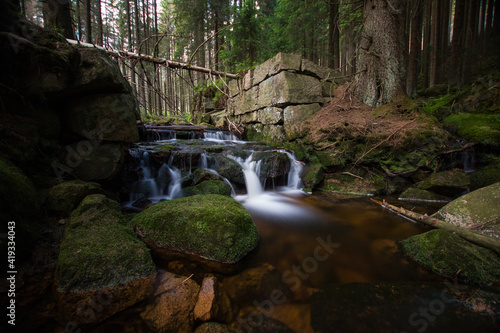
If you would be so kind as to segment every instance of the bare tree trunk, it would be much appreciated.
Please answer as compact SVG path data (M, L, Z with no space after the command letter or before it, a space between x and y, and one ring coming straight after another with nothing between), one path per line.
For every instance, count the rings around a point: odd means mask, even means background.
M410 11L411 18L410 35L410 49L408 69L407 86L407 94L412 97L416 96L417 90L418 78L419 72L419 62L421 51L422 24L423 6L423 0L415 0L412 7Z
M450 66L454 70L450 72L449 79L449 85L460 85L461 83L462 70L463 52L464 43L465 39L464 36L465 28L466 6L465 1L457 1L455 7L455 12L453 28L453 35Z
M63 34L65 38L75 39L73 29L71 15L71 4L69 0L45 0L43 3L43 7L44 25L46 29L57 28L63 30Z
M92 43L92 29L91 10L91 0L85 0L85 6L86 10L85 15L86 13L85 28L86 42L88 43Z
M448 62L449 52L449 38L450 20L451 0L441 0L441 11L440 36L439 38L440 42L438 58L438 71L437 75L439 84L446 81L448 70L447 66Z
M430 68L430 51L431 47L430 42L432 22L432 0L424 0L425 4L424 5L424 18L425 20L423 36L423 49L421 65L422 69L424 87L427 88L429 87L430 77L429 78Z
M98 27L97 36L97 40L96 42L97 44L102 46L103 44L103 26L101 8L101 0L97 0L96 6L97 8L97 19Z
M439 58L441 50L440 48L441 46L440 38L441 22L440 14L441 8L440 4L438 0L434 0L432 7L432 15L431 38L431 43L430 66L430 81L429 86L432 87L438 83L438 78Z
M366 0L364 10L364 21L358 56L358 73L355 78L355 85L358 98L366 104L374 106L390 103L397 94L405 94L406 73L406 54L404 30L404 13L401 1L391 1L389 6L386 0Z
M340 37L339 24L339 5L338 0L330 0L329 7L329 38L328 51L330 55L328 63L329 67L334 68L339 68L340 64L340 54L339 41Z

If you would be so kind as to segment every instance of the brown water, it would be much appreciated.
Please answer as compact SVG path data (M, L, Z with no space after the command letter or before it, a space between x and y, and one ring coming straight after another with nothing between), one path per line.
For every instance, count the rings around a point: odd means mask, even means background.
M277 194L253 204L242 201L254 219L261 236L261 246L251 264L268 263L276 267L285 275L285 279L290 281L299 279L308 286L317 287L329 284L340 283L380 281L421 281L438 279L435 275L423 270L415 263L404 256L397 246L398 242L411 236L425 232L428 228L377 205L365 197L358 198L321 193L310 195L296 193L291 195L287 194ZM321 245L325 243L333 243L327 250Z

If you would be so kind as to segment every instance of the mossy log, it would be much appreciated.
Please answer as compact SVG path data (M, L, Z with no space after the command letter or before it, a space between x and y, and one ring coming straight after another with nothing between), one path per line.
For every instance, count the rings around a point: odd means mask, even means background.
M382 202L374 199L370 199L374 202L382 206L390 209L405 216L430 226L456 233L459 236L473 243L490 249L494 251L498 254L500 254L500 240L486 236L475 231L463 227L459 227L434 217L417 213L389 204L385 200Z

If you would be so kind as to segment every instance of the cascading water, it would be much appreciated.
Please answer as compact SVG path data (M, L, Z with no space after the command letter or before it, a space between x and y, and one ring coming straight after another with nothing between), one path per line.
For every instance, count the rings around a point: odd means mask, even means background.
M260 198L268 202L276 202L273 191L285 192L289 194L294 191L300 190L301 183L300 174L302 170L302 165L293 154L284 150L275 150L258 144L241 141L231 133L216 131L204 131L201 143L196 143L194 135L186 135L190 131L184 131L181 136L173 134L167 129L155 128L150 130L149 138L154 137L158 139L150 142L140 143L133 150L139 164L136 168L139 170L140 180L136 181L130 194L128 206L132 205L136 201L146 199L154 203L164 200L169 200L182 196L182 180L193 172L197 168L206 170L214 174L231 186L231 195L245 204L250 200ZM290 165L288 175L284 173L286 186L277 187L272 190L265 190L266 176L261 175L261 169L264 165L260 154L274 157L278 154L287 154ZM217 153L238 162L244 177L246 195L238 195L234 188L238 188L241 194L241 185L237 186L217 171ZM163 163L157 161L165 160L161 155L164 151L168 152L168 161ZM266 164L267 172L275 166ZM282 178L276 178L278 183L282 183ZM234 156L246 156L245 159ZM277 173L282 174L287 171L282 171ZM274 186L275 179L273 177L272 181ZM274 196L270 201L269 195ZM178 139L182 136L186 139Z

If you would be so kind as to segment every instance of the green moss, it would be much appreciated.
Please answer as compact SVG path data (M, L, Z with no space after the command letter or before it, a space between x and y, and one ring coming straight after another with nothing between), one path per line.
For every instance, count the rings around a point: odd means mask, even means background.
M417 184L417 188L422 190L426 190L447 196L453 196L457 195L466 191L470 183L470 180L467 174L461 170L449 170L441 172L437 173L434 173L422 181Z
M310 189L314 188L323 182L324 178L324 173L323 166L320 164L314 164L312 165L306 165L303 172L302 176L302 180L306 188Z
M370 196L382 193L385 189L385 181L380 180L380 176L374 175L366 176L362 179L345 174L334 174L325 176L325 181L322 190L335 193L349 194L362 195L366 195ZM379 186L383 183L383 187Z
M481 114L459 113L460 114L455 114L448 117L444 120L443 125L451 127L455 130L460 137L472 142L476 142L487 145L500 146L500 114Z
M195 186L183 188L183 195L186 197L196 195L216 194L230 196L231 194L231 188L228 184L223 181L219 180L208 180L202 182Z
M70 180L72 181L63 182L51 188L48 196L46 205L48 209L61 214L69 215L72 210L88 195L99 193L100 186L98 183L81 181L82 180Z
M422 201L434 202L439 201L450 201L444 196L443 196L424 190L423 190L416 188L409 188L403 192L399 197L399 200Z
M437 229L422 234L411 237L401 242L401 244L407 254L420 264L434 272L443 276L452 277L459 273L458 278L467 282L483 285L500 281L500 258L493 251L474 245L454 234L443 230Z
M140 213L132 219L132 223L140 229L145 238L161 247L169 248L189 253L193 253L207 259L228 263L236 262L256 247L259 239L258 231L250 215L240 203L230 197L219 195L196 195L190 197L161 202Z
M121 214L119 210L119 204L101 195L92 195L85 198L76 210L74 210L65 231L63 240L61 244L57 266L56 277L59 291L81 291L94 290L118 285L149 276L154 272L155 268L148 248L136 236L132 229L120 224Z

